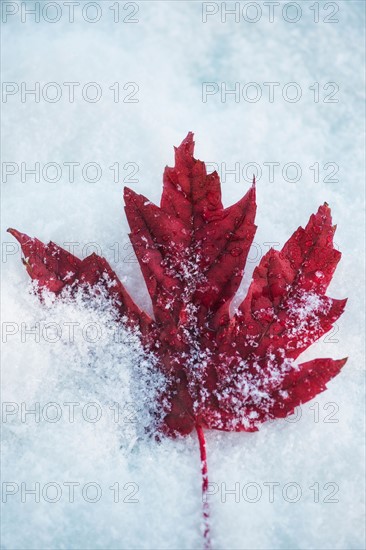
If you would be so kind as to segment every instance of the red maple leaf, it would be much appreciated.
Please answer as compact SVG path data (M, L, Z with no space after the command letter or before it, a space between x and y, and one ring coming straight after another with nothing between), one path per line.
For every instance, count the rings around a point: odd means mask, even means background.
M112 301L121 319L139 330L144 347L158 357L157 366L167 379L167 387L160 399L164 414L159 430L169 435L186 435L196 428L200 443L204 494L208 486L204 428L232 431L254 431L266 420L285 417L293 412L295 407L310 400L326 389L326 383L339 372L347 360L317 359L297 365L296 358L330 329L344 310L346 301L329 298L325 293L341 255L333 246L334 227L328 205L324 204L311 217L305 228L299 227L280 251L272 249L264 255L254 273L247 295L234 315L230 316L230 304L242 279L247 256L256 230L254 223L256 209L254 184L240 201L223 209L218 173L207 174L205 164L193 157L193 133L189 134L175 152L175 167L164 169L164 186L160 208L130 189L125 189L126 214L131 229L130 238L140 265L153 305L154 320L139 309L105 259L93 254L82 261L52 242L46 245L13 229L9 230L21 244L28 273L38 283L38 287L59 294L67 287L71 293L81 288L87 293L91 286L101 285ZM204 498L205 540L209 547L208 508Z

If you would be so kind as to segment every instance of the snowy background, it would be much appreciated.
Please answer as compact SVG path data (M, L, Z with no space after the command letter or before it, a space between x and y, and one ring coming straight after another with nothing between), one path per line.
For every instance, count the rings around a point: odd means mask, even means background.
M259 164L257 232L240 295L248 284L254 266L272 242L277 249L326 200L338 225L335 241L343 255L328 294L335 298L349 297L348 307L333 332L314 345L301 359L350 356L347 365L325 393L300 409L294 418L266 425L256 434L207 433L211 496L212 532L215 549L360 549L364 547L363 517L364 511L363 299L364 63L363 53L364 2L358 1L319 3L319 23L314 23L314 3L302 1L302 18L293 24L283 19L295 19L294 7L276 6L273 23L268 22L268 7L256 1L263 14L255 24L229 15L222 23L220 10L203 23L201 1L159 2L121 3L118 23L116 2L99 2L82 13L86 3L81 0L70 24L68 6L49 7L37 24L29 14L22 23L20 3L3 1L2 9L14 13L2 26L2 78L14 93L3 96L2 265L3 338L2 399L7 411L2 424L3 455L2 476L10 492L2 509L2 548L7 549L189 549L201 547L200 521L201 507L199 459L196 438L158 443L139 437L144 423L143 396L137 401L131 382L136 366L145 364L138 343L121 334L119 340L109 312L62 304L41 306L29 292L29 283L14 241L5 231L9 225L47 242L72 243L79 258L96 250L103 253L141 306L152 309L128 240L128 229L123 210L122 189L125 183L158 203L164 166L173 164L173 150L191 129L195 133L197 158L217 164L222 172L236 167L252 176L254 163ZM255 81L263 95L257 102L218 93L202 101L203 82L225 83L228 89ZM245 175L226 174L223 190L224 205L237 201L250 185ZM82 88L94 81L102 92L99 102L83 99ZM287 83L296 82L303 95L296 103L281 95ZM40 83L39 103L29 94L22 103L21 81L30 89ZM283 174L284 165L296 162L303 172L298 182L292 166ZM69 101L66 82L76 82L74 103ZM23 170L39 163L40 181ZM20 415L23 409L39 407L40 417ZM40 502L23 490L33 488L40 483ZM276 82L274 101L269 101L267 82ZM65 163L77 163L73 182ZM278 162L271 182L267 163ZM73 503L69 497L70 482L76 482ZM72 423L69 403L78 403ZM58 89L63 93L57 102L49 101ZM247 19L255 19L255 12L248 8ZM114 101L118 82L120 102ZM237 487L239 495L224 494ZM75 326L74 339L70 338L70 326ZM319 85L319 102L313 99ZM118 482L120 499L114 499ZM92 86L85 92L94 98Z

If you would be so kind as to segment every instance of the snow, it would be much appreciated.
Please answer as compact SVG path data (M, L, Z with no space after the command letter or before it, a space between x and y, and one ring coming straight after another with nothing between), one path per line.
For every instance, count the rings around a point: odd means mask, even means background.
M117 327L106 304L54 303L50 296L43 305L29 291L28 278L13 239L4 231L10 226L67 247L81 258L95 250L106 258L139 304L151 313L150 300L128 238L128 226L123 212L122 189L124 183L159 204L164 166L173 164L173 150L191 129L195 132L196 156L229 172L239 162L241 175L223 173L223 205L235 203L250 186L254 162L261 167L262 177L257 177L258 205L256 242L249 255L245 278L233 305L238 307L259 257L273 245L276 249L327 200L338 228L334 239L343 255L328 293L333 298L349 297L346 310L334 329L300 357L302 362L318 357L350 357L341 374L329 384L329 389L285 420L265 423L257 433L206 433L209 469L213 546L222 549L363 549L364 334L363 245L364 104L362 95L364 59L360 45L365 24L362 2L339 2L339 24L314 23L307 3L302 3L304 17L292 25L277 17L272 24L263 18L255 24L212 16L202 24L202 2L139 2L139 24L113 24L112 2L102 2L103 18L93 25L82 20L80 8L75 7L75 23L68 23L64 6L60 22L22 23L16 14L2 27L3 81L33 84L59 83L64 94L59 102L20 100L20 92L2 103L4 135L2 161L18 163L19 171L2 183L2 314L3 322L2 403L6 407L2 425L2 479L15 491L2 506L2 548L142 549L200 549L201 487L199 450L195 434L184 439L155 441L147 436L152 395L164 381L152 373L152 360L143 354L137 337ZM202 82L216 81L232 89L236 83L261 82L264 96L256 103L236 102L231 94L223 103L219 93L202 102ZM116 102L109 87L120 81L120 93L126 95L123 83L137 82L139 103ZM328 81L339 84L338 103L314 102L310 88L317 81L322 99L332 89L322 90ZM102 100L92 104L82 99L81 89L87 81L101 84ZM304 94L298 103L285 102L280 91L288 82L298 82ZM287 181L281 170L289 162L299 163L303 173L299 182ZM265 82L280 82L273 104L265 99ZM59 181L51 182L51 166L46 173L42 168L52 161L63 169ZM65 82L79 82L73 103L67 102ZM92 168L81 170L92 161L102 169L100 180L92 182ZM22 161L29 170L40 162L40 181L21 170ZM39 482L40 503L20 485L31 490ZM280 162L271 181L267 163ZM335 162L340 169L331 182L332 166L323 166ZM70 482L76 482L74 502L70 502ZM50 502L59 489L63 492L58 502ZM304 316L317 303L305 303ZM80 163L69 178L71 162ZM114 502L117 482L120 490L119 502ZM132 176L130 162L139 167ZM25 408L37 411L26 416ZM120 174L111 168L117 162Z

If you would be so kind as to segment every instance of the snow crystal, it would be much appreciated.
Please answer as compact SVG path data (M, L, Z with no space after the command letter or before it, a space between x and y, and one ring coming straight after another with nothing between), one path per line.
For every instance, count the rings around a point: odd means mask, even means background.
M122 201L122 180L157 204L160 200L163 165L173 163L173 144L178 145L188 130L196 131L197 157L215 162L223 178L223 204L234 204L251 184L245 173L248 163L257 163L258 230L250 253L243 282L233 307L239 306L255 266L275 238L282 242L327 199L338 226L335 240L343 255L330 290L331 297L350 297L345 314L338 322L337 344L323 338L303 358L350 356L345 368L324 393L285 420L265 424L257 434L206 431L208 456L213 539L214 549L360 549L364 547L363 397L364 323L360 275L363 271L363 221L364 143L363 51L364 3L351 0L343 2L301 2L301 18L296 24L284 21L282 6L274 6L275 20L269 24L265 3L258 3L260 20L253 24L228 13L223 24L220 11L202 23L202 2L136 2L139 12L133 16L121 6L119 23L113 23L117 3L99 2L103 17L91 25L75 5L75 23L68 23L68 10L61 1L62 20L52 24L29 15L22 24L20 2L9 3L20 8L2 27L2 81L28 84L58 82L64 93L59 102L20 101L20 92L3 103L3 161L16 162L20 171L3 183L2 232L3 253L2 272L4 340L2 359L2 402L18 404L20 410L2 421L2 480L18 484L19 490L2 504L2 548L7 549L200 549L201 486L199 454L195 437L157 442L146 436L153 416L151 394L165 384L157 378L152 358L143 355L137 336L115 326L115 320L102 300L94 310L82 302L62 305L49 294L42 305L27 289L27 277L13 240L4 231L13 226L46 242L74 243L76 256L83 257L83 246L95 242L139 305L152 310L140 270L115 250L129 243ZM216 81L220 89L233 89L233 83L259 83L262 97L254 104L228 93L223 103L220 91L202 103L202 82ZM21 178L21 163L33 169L36 163L58 162L63 172L59 182ZM21 503L21 482L29 489L55 481L63 489L60 501L51 503L41 496L39 503L30 495ZM128 79L139 84L138 103L115 102L109 87L119 78L121 94ZM84 84L97 81L102 87L102 98L94 104L79 99ZM297 313L305 324L321 312L308 296ZM92 161L102 166L101 181L85 182L81 168ZM303 92L297 104L283 100L284 85L296 81ZM87 483L98 483L103 492L99 502L88 502L81 493ZM54 402L61 405L62 419L49 423L44 405ZM303 173L299 182L286 180L286 163L297 162ZM41 404L40 422L31 414L21 421L22 402L30 409ZM74 104L66 101L64 82L77 82ZM138 162L137 182L132 185L125 164ZM73 183L68 180L65 162L78 162ZM263 82L279 82L272 103ZM67 482L76 482L74 503L68 501ZM120 170L117 184L109 167L118 161ZM337 83L336 104L324 101ZM138 484L137 503L127 502L134 485ZM98 423L85 420L99 409L103 413ZM75 422L68 421L71 408L63 403L75 403ZM110 488L120 484L119 503ZM314 82L319 86L319 102L314 101ZM51 327L61 326L61 339L52 343L58 332ZM273 181L267 164L276 162ZM240 180L228 171L239 166ZM314 6L319 9L319 23L314 23ZM126 17L137 18L140 23L121 22ZM257 417L238 419L252 424ZM296 488L300 499L290 501ZM324 19L337 19L338 23L323 23ZM93 18L92 7L85 16Z

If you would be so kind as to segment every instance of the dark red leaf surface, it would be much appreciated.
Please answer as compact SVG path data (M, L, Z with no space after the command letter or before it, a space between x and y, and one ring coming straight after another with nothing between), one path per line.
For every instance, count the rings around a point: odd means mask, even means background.
M167 388L161 398L164 417L160 430L170 435L190 433L194 427L234 431L255 431L263 421L290 415L295 407L308 401L326 389L326 383L339 373L346 360L320 359L298 364L296 360L301 353L329 330L344 310L345 301L328 298L325 293L341 255L333 246L334 227L328 205L324 204L311 216L306 228L298 228L280 251L271 249L256 268L247 295L234 316L229 315L230 304L241 282L247 257L256 229L254 222L256 209L254 184L239 202L227 208L222 205L218 173L207 174L205 164L193 157L194 135L190 133L175 151L175 167L165 169L163 194L160 207L130 189L125 189L125 209L131 231L130 237L153 304L154 320L138 308L106 261L95 254L80 260L52 242L46 245L15 230L9 230L21 244L28 273L38 284L38 288L59 294L66 288L72 293L77 290L100 286L108 293L121 320L140 330L143 346L157 356L157 366L167 379Z

